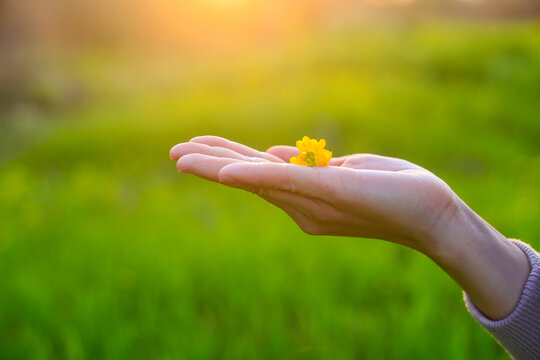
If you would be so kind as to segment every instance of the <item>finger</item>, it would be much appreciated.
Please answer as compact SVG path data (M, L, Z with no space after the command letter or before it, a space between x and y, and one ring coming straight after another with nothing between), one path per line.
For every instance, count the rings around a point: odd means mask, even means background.
M350 156L351 155L347 155L345 156L332 158L329 163L329 165L334 166L341 166Z
M306 217L314 217L313 214L317 213L321 207L318 203L323 202L320 200L311 198L301 195L286 191L273 189L265 187L259 187L246 184L242 186L237 186L240 185L236 183L230 184L226 182L224 184L239 188L253 193L273 204L280 207L285 206L290 209L294 209L298 212L300 212Z
M273 146L266 151L266 152L279 158L288 163L290 162L290 158L299 154L297 147L281 145L276 145L278 146ZM349 156L344 156L342 157L335 157L330 160L329 165L336 166L340 166Z
M268 162L269 163L250 163L232 164L222 169L219 174L219 178L221 182L232 186L245 187L259 187L282 190L290 192L317 198L331 198L335 195L337 186L339 186L340 174L335 171L340 169L346 171L355 172L355 170L349 169L343 169L335 167L307 167L289 164Z
M349 156L340 166L359 169L381 170L390 171L411 170L409 169L421 170L422 168L414 164L402 159L371 154L357 154Z
M238 153L232 150L226 148L215 146L211 146L204 144L194 143L189 142L176 145L170 150L170 155L171 159L176 160L188 154L192 153L196 153L208 155L220 158L229 158L241 160L254 162L259 161L268 161L257 157L249 157Z
M254 149L242 144L235 142L231 141L227 139L215 136L200 136L194 138L189 141L191 142L205 144L211 146L217 146L230 149L240 154L251 157L257 157L276 162L283 162L283 160L276 156L263 152Z
M292 146L279 145L277 146L273 146L266 151L268 153L275 156L288 163L290 158L294 156L297 156L299 153L297 148Z
M179 172L193 174L212 181L218 181L218 174L221 169L226 166L237 162L241 162L241 160L226 158L220 158L203 154L192 153L182 156L177 162L177 168Z

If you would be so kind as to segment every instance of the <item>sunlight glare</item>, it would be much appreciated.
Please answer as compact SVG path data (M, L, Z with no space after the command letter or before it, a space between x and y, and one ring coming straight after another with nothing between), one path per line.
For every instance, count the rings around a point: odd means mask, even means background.
M248 2L250 0L199 0L201 1L207 4L208 4L221 7L226 7L239 6L244 4Z

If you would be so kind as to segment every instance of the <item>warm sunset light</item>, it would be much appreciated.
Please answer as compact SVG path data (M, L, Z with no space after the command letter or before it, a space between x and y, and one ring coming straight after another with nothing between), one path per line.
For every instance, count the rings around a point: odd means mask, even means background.
M230 6L238 6L247 3L251 1L258 1L256 0L198 0L200 1L214 5L219 6L225 7Z
M87 359L312 360L424 360L509 359L524 360L539 359L540 259L526 244L540 251L540 0L0 0L0 359L75 360Z

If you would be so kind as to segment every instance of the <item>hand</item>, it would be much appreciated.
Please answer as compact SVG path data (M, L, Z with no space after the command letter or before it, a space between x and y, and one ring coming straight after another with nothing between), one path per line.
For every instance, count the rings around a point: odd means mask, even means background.
M329 167L305 167L288 163L289 157L297 155L296 147L276 146L264 152L219 137L201 136L171 148L170 157L177 162L177 170L253 192L284 210L306 233L318 235L335 235L378 238L402 244L422 252L432 258L462 286L478 307L493 318L499 318L509 313L516 304L528 272L528 262L521 251L466 206L446 183L427 170L404 160L369 154L356 154L332 159Z
M426 247L433 247L437 238L433 236L441 222L452 216L457 208L453 193L447 185L427 170L404 160L368 154L358 154L332 159L330 166L310 168L287 163L289 158L297 154L296 148L284 146L273 147L264 153L221 138L204 136L176 146L171 151L171 157L178 162L178 169L183 172L193 173L202 177L253 192L287 212L302 230L310 234L352 236L385 239L425 251Z

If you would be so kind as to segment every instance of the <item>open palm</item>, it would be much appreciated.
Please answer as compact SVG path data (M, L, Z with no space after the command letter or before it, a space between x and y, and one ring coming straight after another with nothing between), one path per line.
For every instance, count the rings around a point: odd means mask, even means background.
M222 138L211 136L201 136L175 146L170 151L171 158L177 161L178 170L252 192L284 210L306 233L318 235L336 235L378 238L400 243L426 253L427 247L437 247L435 234L442 223L447 222L455 210L456 196L444 182L430 172L405 160L369 154L356 154L332 159L329 167L307 167L289 164L287 159L298 154L296 148L287 146L275 146L264 152Z
M492 319L501 319L508 315L516 305L530 270L527 258L522 251L467 206L443 181L427 170L404 160L369 154L356 154L332 159L327 167L306 167L288 163L291 156L297 155L297 149L289 146L273 146L264 153L241 144L213 136L201 136L175 146L170 151L171 158L177 161L177 170L255 193L284 210L306 233L377 238L399 243L417 250L429 256L461 286L478 308Z

